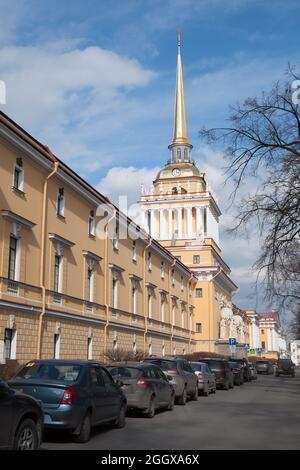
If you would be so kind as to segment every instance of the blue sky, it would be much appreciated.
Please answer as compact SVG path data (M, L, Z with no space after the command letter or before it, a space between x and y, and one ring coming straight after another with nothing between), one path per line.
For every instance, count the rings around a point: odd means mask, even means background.
M203 126L221 126L226 123L229 105L269 89L272 83L283 76L289 62L299 64L299 25L300 3L292 0L153 0L149 1L141 0L76 0L60 2L56 0L0 0L0 79L5 80L7 88L7 103L0 108L32 133L93 184L113 198L119 193L128 195L133 202L138 198L140 183L149 183L157 170L168 158L167 146L171 141L176 60L176 27L182 29L182 54L189 139L194 146L194 157L214 188L224 214L222 228L230 226L232 213L227 206L230 184L224 187L222 149L211 149L198 139L198 130ZM268 307L249 297L250 283L255 277L250 268L260 247L258 237L251 234L249 243L240 237L235 242L239 255L227 235L223 233L223 250L226 261L233 267L233 278L242 288L236 299L242 307Z

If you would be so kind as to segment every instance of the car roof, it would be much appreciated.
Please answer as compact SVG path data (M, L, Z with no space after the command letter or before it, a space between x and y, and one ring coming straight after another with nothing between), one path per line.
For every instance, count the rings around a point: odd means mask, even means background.
M51 364L55 365L55 364L59 365L59 364L80 365L86 365L90 364L95 365L99 365L103 367L106 367L106 365L102 363L97 361L85 360L74 360L66 359L68 360L60 359L45 359L43 360L37 360L27 361L24 365L25 367L28 363L41 364Z
M107 365L106 367L112 367L137 368L147 368L155 366L156 368L155 364L147 363L130 363L127 362L123 363L115 363Z
M179 360L183 360L185 359L175 357L161 356L163 357L157 356L153 356L155 357L148 357L144 359L148 361L156 360L173 361Z

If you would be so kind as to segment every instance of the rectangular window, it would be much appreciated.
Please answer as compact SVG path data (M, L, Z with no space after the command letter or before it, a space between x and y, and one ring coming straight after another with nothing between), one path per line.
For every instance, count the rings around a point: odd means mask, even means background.
M182 325L181 325L184 330L185 326L185 313L186 313L184 309L182 309L181 315L182 319L181 317L182 322L181 320Z
M133 282L132 288L131 303L131 310L133 314L136 314L137 312L137 291L136 284L135 286Z
M60 334L54 334L54 359L59 359L60 355Z
M265 349L265 341L262 341L262 349Z
M198 255L194 255L193 258L193 264L200 264L200 256Z
M113 278L112 281L112 308L116 309L118 305L118 297L117 293L118 289L118 283L117 279Z
M148 271L151 271L152 269L152 254L150 250L148 253L147 261Z
M196 323L196 333L202 333L202 323Z
M195 291L195 295L197 298L201 298L203 295L203 293L202 288L196 288Z
M261 332L261 334L264 334L264 329L262 329Z
M23 163L21 158L17 158L17 160L14 166L13 179L13 189L20 190L18 191L23 191L24 181L24 176Z
M12 346L13 334L13 330L11 329L5 329L4 344L4 359L11 359L12 353Z
M95 221L94 212L93 209L90 213L88 221L88 232L89 236L94 237L95 235Z
M176 308L175 304L173 304L172 309L172 325L175 325L176 319Z
M175 286L175 273L174 269L172 269L171 276L171 280L172 286Z
M132 244L132 261L136 262L135 261L137 260L137 252L136 241L133 241Z
M161 279L164 279L165 277L165 270L164 263L162 260L161 265L160 271L161 277Z
M148 289L148 318L151 319L152 319L152 290L150 289Z
M88 360L92 360L93 358L93 341L92 337L89 337L87 343L87 358Z
M161 300L161 322L165 322L165 300L163 297Z
M65 200L64 195L64 188L59 188L59 189L57 197L57 215L63 217L64 217Z
M11 280L16 280L16 263L17 255L18 241L19 240L12 236L10 238L9 257L9 261L8 278Z
M61 279L61 258L59 255L55 255L54 277L54 291L58 293L61 291L61 287L60 283Z
M182 275L181 277L181 291L185 290L184 289L184 280Z
M87 299L89 302L93 302L93 278L94 280L93 274L93 270L89 268L88 267L87 276Z

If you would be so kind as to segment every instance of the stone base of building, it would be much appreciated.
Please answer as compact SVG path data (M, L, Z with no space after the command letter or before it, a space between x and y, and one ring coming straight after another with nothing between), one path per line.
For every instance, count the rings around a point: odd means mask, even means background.
M217 340L215 343L215 351L217 354L231 356L231 357L240 358L247 357L247 351L244 349L243 344L237 344L234 348L228 344L228 340Z

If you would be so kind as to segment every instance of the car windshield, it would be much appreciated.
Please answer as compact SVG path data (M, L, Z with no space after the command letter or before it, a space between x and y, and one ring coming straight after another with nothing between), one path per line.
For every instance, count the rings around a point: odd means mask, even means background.
M40 363L30 362L20 370L16 377L18 379L23 379L28 380L32 379L45 380L51 380L62 381L75 382L78 378L81 370L81 366L76 364L66 364L62 363L58 364L48 363Z
M191 366L193 370L199 372L203 371L203 364L197 363L190 363Z
M114 366L110 367L107 367L107 368L112 376L115 377L119 376L120 377L125 377L129 378L134 379L140 376L142 373L141 369L132 367Z
M261 365L268 365L268 362L266 361L257 361L256 364Z
M205 361L205 363L209 366L211 370L220 370L224 368L224 363L221 361L213 360Z
M177 365L175 361L166 360L156 359L151 359L151 361L149 360L146 361L149 362L150 362L160 367L162 370L167 371L173 370L177 369Z

